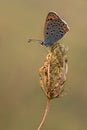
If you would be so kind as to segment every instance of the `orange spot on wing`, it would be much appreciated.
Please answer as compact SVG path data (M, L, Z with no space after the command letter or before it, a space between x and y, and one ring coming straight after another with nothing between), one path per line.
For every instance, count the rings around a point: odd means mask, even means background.
M66 27L63 26L62 28L65 33L69 31L69 29L70 28Z

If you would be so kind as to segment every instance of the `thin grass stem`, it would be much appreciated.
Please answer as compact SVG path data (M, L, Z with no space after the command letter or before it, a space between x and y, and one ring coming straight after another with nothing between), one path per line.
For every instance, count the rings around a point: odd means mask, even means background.
M42 127L46 119L50 106L50 101L52 100L48 99L45 111L41 122L37 130L41 130Z

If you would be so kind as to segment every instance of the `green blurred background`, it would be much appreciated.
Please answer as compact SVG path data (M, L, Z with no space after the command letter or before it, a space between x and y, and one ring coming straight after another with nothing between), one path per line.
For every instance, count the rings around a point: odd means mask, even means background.
M69 65L69 70L65 86L67 90L70 88L70 92L67 92L67 96L61 97L63 98L56 99L52 101L49 113L45 123L42 129L45 130L87 130L87 0L0 0L0 130L36 130L42 118L47 100L42 91L40 87L39 80L39 75L38 70L43 64L45 57L48 51L38 43L33 43L29 45L27 44L28 38L32 38L39 39L43 40L43 30L46 17L48 12L52 10L58 13L68 24L70 28L69 32L60 42L64 44L69 47L68 55Z

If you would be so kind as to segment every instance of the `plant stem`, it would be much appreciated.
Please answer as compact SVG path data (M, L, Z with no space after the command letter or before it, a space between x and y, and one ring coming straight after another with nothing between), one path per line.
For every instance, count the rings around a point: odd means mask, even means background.
M48 99L45 111L41 122L37 130L41 130L42 127L45 121L49 110L50 104L50 99Z

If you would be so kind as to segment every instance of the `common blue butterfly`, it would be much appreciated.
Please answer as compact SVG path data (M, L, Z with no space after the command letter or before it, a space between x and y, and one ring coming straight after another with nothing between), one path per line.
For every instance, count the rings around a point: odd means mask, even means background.
M56 42L62 38L66 33L67 32L69 31L69 28L66 22L59 17L55 12L52 11L48 13L45 24L44 31L44 41L42 41L38 40L41 42L41 45L46 45L44 46L50 47ZM29 39L29 43L31 40L33 39Z

